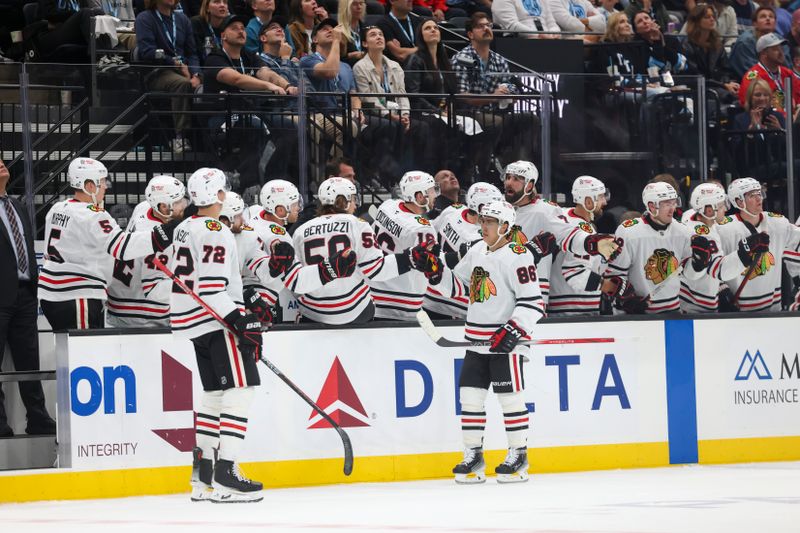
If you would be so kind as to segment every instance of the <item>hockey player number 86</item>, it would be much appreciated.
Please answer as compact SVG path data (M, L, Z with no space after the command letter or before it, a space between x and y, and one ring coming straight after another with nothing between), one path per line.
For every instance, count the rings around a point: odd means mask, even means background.
M531 281L535 282L537 279L535 266L531 265L528 267L519 267L516 271L518 279L521 284L525 284Z

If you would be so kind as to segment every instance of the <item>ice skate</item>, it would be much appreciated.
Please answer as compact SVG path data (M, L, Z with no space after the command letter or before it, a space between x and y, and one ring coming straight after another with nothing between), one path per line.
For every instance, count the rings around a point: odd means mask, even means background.
M464 457L462 461L454 467L452 471L455 475L455 482L462 484L467 484L482 483L486 481L485 472L485 463L483 455L483 451L480 446L475 448L466 448L464 452Z
M240 470L238 465L231 461L223 460L218 460L214 468L213 493L210 500L215 503L224 503L257 502L263 499L262 491L263 487L262 483L248 479Z
M213 490L212 484L213 472L213 463L211 459L202 458L202 452L200 448L194 448L193 453L193 464L191 478L191 484L192 488L191 501L209 501Z
M524 482L528 480L528 469L529 465L527 457L527 448L509 448L508 453L503 463L502 463L495 468L498 483L507 483Z

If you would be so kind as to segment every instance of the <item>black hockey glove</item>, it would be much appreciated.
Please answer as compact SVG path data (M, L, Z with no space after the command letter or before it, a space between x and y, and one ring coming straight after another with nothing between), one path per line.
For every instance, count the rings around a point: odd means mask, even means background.
M692 258L692 267L696 272L700 272L706 269L708 266L714 253L718 251L716 243L703 236L696 235L691 238Z
M355 271L357 264L357 258L355 253L352 249L348 248L325 259L318 264L320 278L323 284L327 284L335 279L347 277L351 276Z
M260 357L262 346L262 324L255 315L250 313L242 315L237 309L225 317L225 322L229 324L236 333L239 338L238 347L245 356L253 357L257 362Z
M423 245L418 245L409 250L410 263L414 269L424 274L431 284L436 285L441 281L442 276L443 266L438 254L440 250L438 244L430 247Z
M535 264L539 264L540 260L547 256L557 253L559 247L554 235L549 232L541 232L525 244L529 251L533 254Z
M268 265L270 276L275 278L285 273L294 262L295 258L295 252L293 247L290 243L283 241L276 241L271 247L271 253Z
M181 222L180 220L173 220L164 224L154 227L151 233L152 243L154 252L163 252L172 242L175 229Z
M632 285L628 283L623 292L617 295L617 307L622 310L627 314L644 314L649 305L649 296L643 297L636 295Z
M725 312L739 312L740 310L738 306L734 301L734 292L728 287L726 286L720 290L718 294L718 312L722 313Z
M742 263L747 267L751 266L757 255L768 252L769 248L770 239L768 234L763 232L751 235L739 242L737 253Z
M489 351L495 353L511 353L517 345L521 338L525 335L525 331L518 326L513 320L510 320L495 332L490 339L490 346Z
M245 306L251 312L264 324L270 324L274 322L276 313L275 308L269 305L260 295L257 290L251 287L249 287L244 290L243 295Z
M584 244L585 251L591 256L601 255L609 262L614 260L621 253L623 245L623 239L619 238L615 238L611 235L603 234L593 234L586 237Z

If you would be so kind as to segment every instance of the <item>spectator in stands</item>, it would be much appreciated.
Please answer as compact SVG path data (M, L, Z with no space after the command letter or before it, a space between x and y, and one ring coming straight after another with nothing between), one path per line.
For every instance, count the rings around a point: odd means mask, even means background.
M338 14L338 22L343 31L344 39L341 44L341 60L352 66L366 55L362 42L364 27L363 22L366 11L366 2L363 0L340 0Z
M427 217L431 219L437 218L443 210L452 205L460 202L460 195L461 191L459 181L455 174L450 170L444 169L438 171L434 176L435 183L440 187L440 194L436 197L432 209L428 212Z
M306 85L306 89L310 89L307 78L302 72L297 62L291 60L292 48L286 41L284 29L286 22L282 17L275 15L260 29L259 40L262 47L259 57L268 68L288 81L294 87L300 88L301 78ZM296 101L292 100L292 107L296 107Z
M548 3L553 16L560 29L564 32L575 33L580 33L584 32L591 33L604 33L606 24L605 17L601 14L586 0L544 0ZM584 42L598 42L599 36L593 35L583 35ZM580 38L578 35L571 38Z
M792 54L792 69L796 79L800 79L800 46L793 47L791 52Z
M230 14L228 8L228 0L203 0L199 14L191 19L192 26L195 42L195 46L202 65L211 52L220 50L222 46L221 39L221 30L223 24Z
M620 4L617 0L600 0L596 3L597 9L601 15L603 15L607 25L610 17L615 13L620 12L617 8Z
M665 36L658 25L646 11L640 11L635 16L633 22L637 40L644 43L644 47L638 50L638 58L634 64L634 69L639 73L649 73L649 68L657 68L659 75L664 81L673 74L684 72L687 67L686 57L680 52L681 46L679 39L671 35Z
M324 7L318 6L316 0L291 0L290 7L290 21L286 31L287 42L292 46L294 58L301 58L311 53L312 35L315 25L328 18L328 14Z
M753 14L753 27L740 34L731 51L730 65L736 77L742 77L748 69L749 69L758 62L758 53L756 49L756 43L760 37L775 31L775 23L776 21L774 9L770 7L758 7ZM790 64L790 54L788 46L784 45L785 64Z
M46 20L46 22L41 21L27 27L25 33L29 36L26 48L29 54L33 53L33 60L46 60L60 45L80 45L87 46L86 56L88 56L88 46L91 36L91 17L103 14L102 10L89 8L86 0L39 0L38 18Z
M790 48L791 49L795 47L800 46L800 8L792 13L791 29L789 34L785 36L787 40L787 43Z
M758 53L758 62L751 67L743 76L739 92L740 103L744 105L748 91L748 86L755 80L760 79L764 80L769 84L773 97L773 107L780 111L784 111L784 94L783 87L786 78L791 78L793 75L791 70L784 66L784 53L785 39L776 33L771 33L760 37L756 45ZM793 89L792 93L794 106L800 105L800 81L796 77L793 81Z
M701 75L706 78L709 88L717 93L723 102L730 103L738 92L740 84L736 81L731 81L731 73L728 63L728 59L719 34L716 28L716 14L714 8L707 4L699 4L691 11L687 19L687 38L683 43L683 53L686 57L688 62L687 73Z
M605 34L601 40L604 44L595 48L595 58L593 70L597 72L606 72L624 86L629 87L637 84L636 74L644 75L644 72L635 72L634 67L638 57L635 47L631 45L634 37L634 32L627 15L623 12L618 12L611 15L608 20Z
M417 52L415 44L415 37L417 30L417 25L408 14L412 11L412 0L390 0L391 8L388 14L378 24L385 37L387 50L386 55L391 59L403 65L408 57Z
M455 6L449 6L447 0L413 0L414 6L414 12L423 17L432 18L437 22L441 22L456 17L467 17L467 11Z
M780 2L777 0L755 0L756 5L764 7L770 7L774 9L776 18L775 32L786 38L791 32L792 16L786 9L782 8Z
M201 73L190 20L181 13L174 12L177 0L147 0L147 9L137 16L135 24L139 60L161 67L153 72L147 79L148 90L183 95L188 95L201 85ZM171 99L171 106L174 114L175 138L169 143L173 153L183 153L192 149L185 135L190 125L190 118L187 113L190 106L190 99L185 96Z
M648 14L660 30L667 30L669 21L669 15L665 6L662 0L631 0L625 10L629 20L633 22L635 28L635 19L637 14L643 11Z
M517 32L551 32L549 33L521 33L519 37L530 38L557 38L561 31L552 14L549 0L492 0L492 15L497 23L502 29Z
M751 0L732 0L731 5L735 12L738 26L748 27L753 24L755 12L758 6Z
M406 90L410 93L415 93L441 95L414 99L415 106L425 110L446 113L447 99L443 96L458 92L458 85L445 49L441 42L441 33L436 22L430 19L420 25L416 41L417 52L409 57L405 65L405 80Z
M245 49L251 53L259 53L261 49L261 43L259 39L264 26L269 23L275 13L276 4L276 0L251 0L251 5L254 15L247 25L247 39Z
M744 98L744 111L734 118L733 129L742 130L784 129L785 125L785 116L775 104L774 94L769 84L766 80L758 78L748 85Z
M715 9L716 19L716 28L722 39L724 46L729 53L738 35L738 29L735 12L727 0L715 0L709 3ZM695 0L686 0L686 7L687 13L692 12L696 6L700 3ZM687 30L685 23L680 33L686 36Z
M10 349L15 371L39 371L39 351L37 327L38 312L37 293L38 270L34 248L34 234L26 208L17 200L7 195L6 187L11 175L1 158L0 161L0 271L3 282L3 289L0 293L0 363L2 363L7 344ZM19 381L18 385L20 394L27 413L26 433L32 435L55 434L56 425L46 410L43 390L40 381ZM13 437L13 432L8 423L4 403L4 395L0 387L0 437Z

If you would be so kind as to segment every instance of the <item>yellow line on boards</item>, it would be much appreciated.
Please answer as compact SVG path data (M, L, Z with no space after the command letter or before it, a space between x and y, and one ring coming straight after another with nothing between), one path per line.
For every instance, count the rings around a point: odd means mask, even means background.
M702 440L698 441L698 453L699 463L704 464L735 463L742 462L760 462L796 460L800 459L800 437L793 436L785 437L770 437Z

